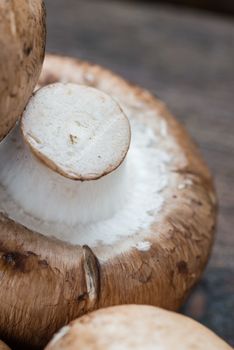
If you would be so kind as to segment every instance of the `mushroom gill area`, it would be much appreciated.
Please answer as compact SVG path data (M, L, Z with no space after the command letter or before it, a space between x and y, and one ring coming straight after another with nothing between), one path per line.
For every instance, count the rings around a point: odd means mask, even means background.
M167 165L171 157L163 150L157 147L158 141L157 135L152 131L150 127L138 120L131 118L131 144L127 155L122 156L120 164L109 173L99 178L86 181L82 180L72 179L57 171L41 159L42 148L34 150L22 128L28 115L32 118L36 113L35 106L31 101L25 111L21 122L17 124L15 128L0 144L0 212L6 213L10 218L34 231L76 244L88 244L92 246L101 241L107 244L112 244L122 236L129 236L150 227L163 203L163 197L161 192L168 183L168 174ZM108 135L108 143L103 145L103 137L100 138L101 147L97 144L97 149L104 152L113 146ZM41 127L41 120L34 117L30 134ZM46 119L48 115L50 99L47 100L44 110L40 109L40 115ZM54 137L54 128L46 128L46 122L44 130L47 138ZM112 138L114 139L118 129L115 124ZM56 112L50 122L56 123ZM38 102L36 98L37 92L34 98L34 102ZM53 109L57 102L53 100ZM89 167L89 163L85 164L84 168ZM56 155L61 151L57 145L58 151ZM40 98L44 98L42 92ZM86 133L83 140L86 141Z

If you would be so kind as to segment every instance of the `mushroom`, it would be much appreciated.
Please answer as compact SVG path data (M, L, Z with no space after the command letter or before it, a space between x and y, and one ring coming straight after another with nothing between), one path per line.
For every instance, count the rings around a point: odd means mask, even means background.
M102 307L126 303L151 304L175 311L183 302L205 267L211 248L216 215L216 200L211 176L198 151L180 124L172 117L163 104L148 92L130 84L105 69L68 58L47 55L39 85L45 86L36 92L27 105L21 121L0 145L0 271L2 275L0 299L1 314L0 323L0 332L4 338L21 347L42 348L55 332L70 321L86 313Z
M5 343L0 340L0 350L10 350L10 349Z
M16 121L20 116L38 80L44 58L45 42L45 12L43 0L10 0L12 1L3 0L0 4L0 100L0 140L5 136L14 125Z
M173 349L186 350L231 350L232 348L209 329L195 321L183 315L150 306L125 305L106 308L96 311L72 322L59 331L48 345L45 350L87 350L114 350L118 349L131 350L143 350L169 350Z

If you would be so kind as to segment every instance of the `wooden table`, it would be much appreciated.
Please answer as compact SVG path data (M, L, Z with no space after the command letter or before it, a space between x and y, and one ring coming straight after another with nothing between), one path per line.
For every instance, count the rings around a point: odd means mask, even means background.
M184 11L141 2L91 0L47 0L48 20L48 43L46 48L50 51L75 56L106 66L130 80L147 88L164 100L179 120L184 123L201 148L202 152L215 176L220 205L219 221L216 240L211 260L202 280L196 288L182 311L205 324L234 346L234 146L234 22L229 19L210 16L198 12Z

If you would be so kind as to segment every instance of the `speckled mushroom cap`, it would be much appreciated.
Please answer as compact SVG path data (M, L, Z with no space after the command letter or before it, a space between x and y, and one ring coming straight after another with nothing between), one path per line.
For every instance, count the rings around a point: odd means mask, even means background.
M7 183L0 186L0 231L1 235L0 254L0 270L4 277L1 282L0 304L1 308L0 329L1 334L19 344L25 344L35 348L43 346L59 328L75 318L95 309L112 305L133 303L155 305L174 311L182 304L192 287L198 280L206 264L213 240L216 212L216 200L211 176L197 149L183 128L173 117L162 103L147 91L131 85L121 78L98 66L68 58L48 55L45 60L43 71L39 82L40 86L59 81L77 83L94 87L108 94L117 101L130 121L132 134L132 142L125 163L130 172L129 179L125 188L127 196L122 208L112 218L86 225L78 225L71 228L61 223L49 224L45 221L33 218L12 202L11 197L7 190ZM37 191L39 185L35 184L30 193ZM11 137L14 144L14 132ZM17 297L17 308L14 302Z
M124 305L99 310L84 316L61 329L54 337L46 348L46 350L128 350L173 350L231 350L231 347L206 327L191 319L182 315L151 306Z
M2 0L0 3L0 93L0 142L9 131L15 124L21 115L26 104L33 91L39 77L44 57L46 28L45 27L45 10L43 0Z

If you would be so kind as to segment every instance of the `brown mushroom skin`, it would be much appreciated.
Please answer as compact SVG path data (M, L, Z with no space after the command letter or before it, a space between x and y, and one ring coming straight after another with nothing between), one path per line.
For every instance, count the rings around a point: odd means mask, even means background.
M10 349L5 343L0 340L0 350L10 350Z
M175 138L186 154L187 164L172 164L175 184L165 191L165 204L160 214L160 221L155 221L146 239L152 244L148 251L140 251L133 247L123 250L121 246L126 244L126 237L113 246L101 244L96 247L80 246L73 246L31 231L9 219L4 215L0 215L0 272L2 276L0 290L0 334L12 344L17 344L19 349L26 348L39 349L43 348L55 332L70 321L91 311L108 306L122 304L146 304L159 306L173 311L179 308L200 276L207 262L211 249L216 218L216 210L215 195L211 176L198 151L182 127L171 115L163 104L146 91L131 85L103 68L67 58L48 56L46 60L40 83L47 84L60 80L60 74L66 72L66 76L69 81L87 84L100 88L109 84L110 90L116 86L123 96L133 96L144 103L144 107L159 111L168 125L168 130ZM193 179L194 187L188 187L185 191L177 188L187 174ZM85 79L93 75L93 81Z
M0 92L0 142L14 125L16 121L22 113L28 100L31 95L38 80L44 58L46 34L45 17L45 8L43 0L2 0L0 3Z

